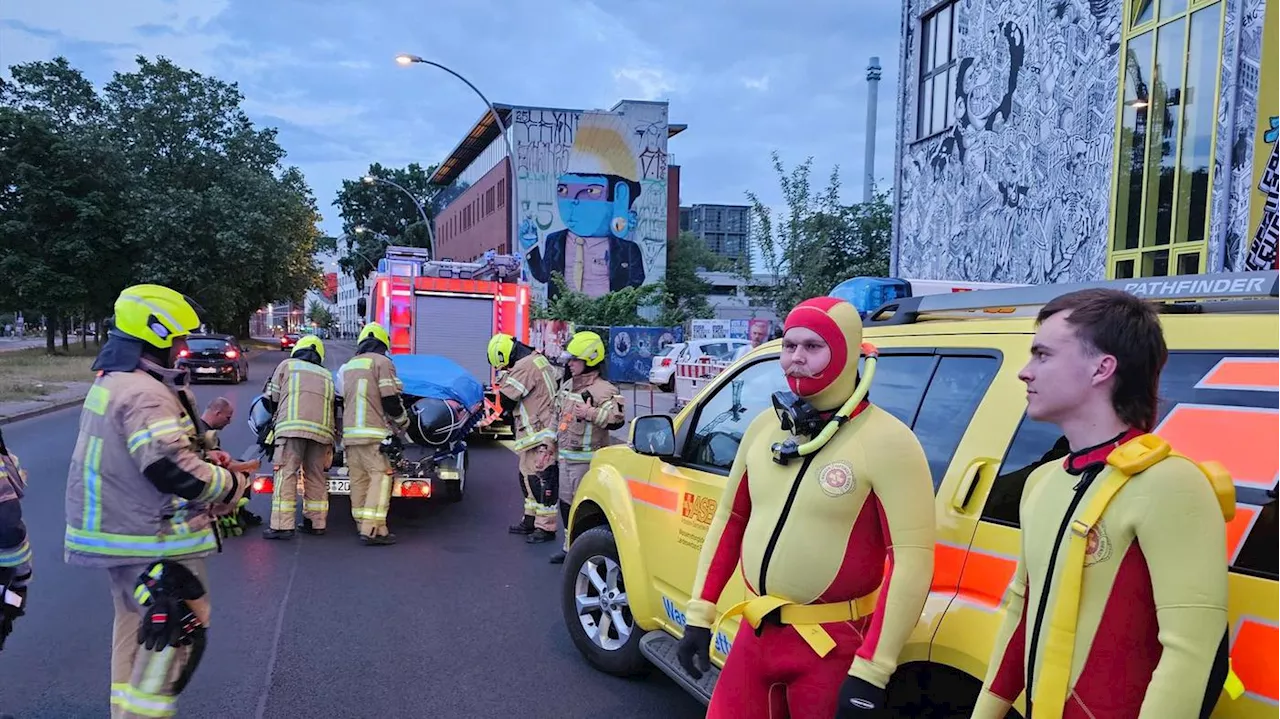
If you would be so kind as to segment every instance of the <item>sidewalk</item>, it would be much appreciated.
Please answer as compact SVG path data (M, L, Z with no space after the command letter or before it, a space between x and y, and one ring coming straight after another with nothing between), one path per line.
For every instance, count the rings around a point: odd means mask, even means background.
M6 424L38 416L82 403L92 383L87 382L66 383L65 388L56 392L35 399L0 402L0 425Z

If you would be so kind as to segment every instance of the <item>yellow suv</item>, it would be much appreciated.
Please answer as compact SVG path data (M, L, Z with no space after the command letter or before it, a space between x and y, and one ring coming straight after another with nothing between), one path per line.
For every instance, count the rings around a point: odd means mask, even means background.
M1037 308L1058 295L1087 285L1055 285L903 298L880 307L865 319L865 338L881 349L870 399L912 427L927 454L935 491L938 538L935 573L926 605L888 690L893 716L966 717L979 691L1003 611L1000 600L1014 569L1019 543L1018 506L1024 482L1033 468L1067 453L1065 440L1054 426L1025 417L1025 387L1016 374L1026 362ZM568 529L571 540L562 587L563 615L573 642L592 665L614 675L638 674L655 665L707 703L719 670L696 682L681 670L675 658L699 553L743 432L758 413L771 410L771 394L786 387L778 363L779 341L762 345L724 371L675 416L653 415L633 420L629 444L599 449L574 499ZM1278 696L1277 585L1278 363L1277 272L1096 282L1164 302L1162 320L1171 354L1162 376L1159 433L1191 458L1220 460L1235 479L1237 511L1229 527L1231 657L1247 691L1235 701L1223 694L1213 717L1232 718L1275 717ZM736 619L724 622L713 640L713 664L721 667L738 627ZM719 599L721 612L744 598L740 570Z

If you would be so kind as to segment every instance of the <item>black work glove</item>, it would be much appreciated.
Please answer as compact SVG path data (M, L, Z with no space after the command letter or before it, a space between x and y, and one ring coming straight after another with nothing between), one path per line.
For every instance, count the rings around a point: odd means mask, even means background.
M709 671L711 667L710 656L711 632L709 628L686 625L677 652L679 662L685 671L696 680L701 678L704 672Z
M886 691L862 679L852 676L847 676L841 686L835 719L864 719L883 716L886 699Z
M2 650L7 637L12 631L15 620L19 617L24 616L25 612L28 591L26 587L16 588L0 583L0 650Z
M184 601L173 596L162 596L153 599L138 630L138 642L148 650L159 652L170 646L175 647L192 644L192 635L202 627L195 615Z

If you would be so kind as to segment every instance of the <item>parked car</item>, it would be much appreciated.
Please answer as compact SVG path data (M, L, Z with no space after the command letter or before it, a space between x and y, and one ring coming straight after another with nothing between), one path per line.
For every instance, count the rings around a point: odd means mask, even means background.
M196 334L188 337L186 349L182 350L176 363L177 367L190 369L192 379L212 379L229 380L238 384L249 379L249 364L246 351L234 336L228 335Z
M934 577L926 603L887 690L890 716L934 718L968 717L979 692L1005 610L1002 599L1020 550L1019 500L1032 469L1066 454L1066 441L1055 426L1026 417L1025 386L1017 376L1029 353L1036 307L1078 286L1058 285L939 296L948 310L900 301L868 313L864 337L881 352L870 395L876 404L911 427L922 444L932 476L938 522ZM770 407L771 393L788 387L779 366L781 342L772 340L724 370L675 417L659 414L633 419L629 443L599 448L575 495L566 528L570 543L562 583L561 603L566 630L586 660L605 673L630 676L657 667L706 704L740 626L737 616L723 622L712 640L712 670L696 681L683 672L675 658L700 552L746 427ZM1162 301L1180 301L1160 315L1170 355L1161 376L1157 433L1193 459L1223 462L1235 480L1235 514L1227 525L1228 605L1232 664L1245 690L1237 700L1223 694L1212 715L1216 719L1275 718L1279 695L1277 504L1277 274L1254 273L1151 280L1143 294ZM749 595L740 573L735 572L716 606L721 613ZM1023 717L1025 695L1008 716ZM1121 290L1136 280L1115 280L1110 286Z
M716 361L732 361L741 349L750 345L746 339L699 339L683 343L676 343L669 346L665 354L654 356L649 376L649 383L660 386L665 391L674 391L676 363L696 361L704 356Z

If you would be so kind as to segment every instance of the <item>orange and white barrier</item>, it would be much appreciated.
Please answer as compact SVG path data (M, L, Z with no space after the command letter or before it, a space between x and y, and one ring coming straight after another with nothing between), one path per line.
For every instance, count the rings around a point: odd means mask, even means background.
M725 361L717 361L705 356L695 361L677 363L675 375L675 409L679 409L694 398L701 389L732 363Z

